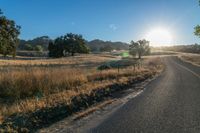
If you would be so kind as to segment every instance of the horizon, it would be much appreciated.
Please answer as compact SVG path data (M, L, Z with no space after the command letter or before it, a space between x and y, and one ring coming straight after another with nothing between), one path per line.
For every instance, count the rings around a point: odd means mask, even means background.
M118 42L121 43L125 43L129 45L130 45L130 43L132 40L128 42L123 41L119 41L105 40L100 39L96 38L91 40L85 40L89 42L97 40L106 42L110 42L114 43ZM199 46L199 43L194 43L192 44L178 44L164 45L160 44L160 46L151 46L154 47L158 48L161 47L170 47L173 46L171 47L176 46L181 46L190 45L194 45L198 44ZM20 37L20 40L29 41L33 40L39 37L43 37L46 36L50 38L51 39L55 40L57 38L52 38L47 35L42 35L44 36L39 36L31 39L25 40L27 39L21 39ZM141 38L140 40L142 40Z
M181 1L175 0L156 0L146 1L146 2L137 0L131 1L132 0L120 1L121 0L99 1L96 0L92 1L87 0L83 2L82 0L66 1L62 0L58 2L53 0L47 1L31 0L29 1L21 0L20 4L17 0L0 0L0 7L7 18L15 20L16 24L22 26L21 30L20 39L27 40L42 36L48 36L53 39L57 37L70 32L80 34L88 41L98 39L106 41L119 42L117 41L129 43L131 40L138 41L136 40L146 39L145 36L149 33L151 29L155 29L158 27L162 27L165 31L170 32L171 37L167 44L172 45L181 45L194 44L199 42L199 38L193 34L194 28L199 22L198 17L200 18L198 2L197 0L185 0ZM155 39L155 35L150 37Z

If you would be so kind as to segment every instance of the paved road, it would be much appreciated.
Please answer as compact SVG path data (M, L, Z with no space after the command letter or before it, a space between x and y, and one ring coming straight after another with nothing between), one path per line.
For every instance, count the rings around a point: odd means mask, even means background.
M163 60L166 64L166 69L164 73L157 79L148 85L143 93L137 97L131 100L108 118L106 119L98 126L90 131L100 133L200 133L200 68L181 61L175 57L167 57Z

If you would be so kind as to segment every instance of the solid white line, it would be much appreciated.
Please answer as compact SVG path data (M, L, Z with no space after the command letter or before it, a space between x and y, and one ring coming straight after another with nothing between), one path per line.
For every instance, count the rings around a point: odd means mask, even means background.
M174 63L186 70L190 72L197 77L200 78L200 75L199 75L188 68L182 65L177 63L174 61L173 60Z

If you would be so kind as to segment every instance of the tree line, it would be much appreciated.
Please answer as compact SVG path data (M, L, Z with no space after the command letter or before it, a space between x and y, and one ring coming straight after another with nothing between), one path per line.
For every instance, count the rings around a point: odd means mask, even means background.
M92 52L98 53L99 52L110 52L116 50L128 50L129 46L129 44L128 43L120 42L105 41L97 39L90 41L85 41L86 45L90 50ZM37 37L30 40L22 40L22 38L19 42L19 45L17 49L17 50L28 51L38 51L42 52L44 51L48 51L48 48L49 42L54 41L54 40L47 36L40 36L42 37Z
M24 40L20 39L18 48L17 48L18 50L31 51L40 51L38 52L46 51L48 50L48 46L50 41L52 41L52 39L50 37L46 36L40 36L42 37L37 37L33 39L29 40Z
M200 45L198 44L195 44L191 45L181 45L173 46L163 47L160 49L167 51L183 52L188 53L195 53L200 54Z
M88 47L91 49L91 52L110 52L116 50L128 50L129 48L129 44L127 43L121 42L117 41L119 42L105 41L97 39L90 41L87 42Z

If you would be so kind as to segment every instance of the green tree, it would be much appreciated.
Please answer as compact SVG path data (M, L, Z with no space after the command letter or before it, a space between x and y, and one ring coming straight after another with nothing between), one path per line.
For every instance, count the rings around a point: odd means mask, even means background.
M151 52L150 51L149 41L148 41L144 39L145 40L140 40L136 42L132 41L131 42L131 43L129 47L129 53L134 56L138 55L138 57L140 60L143 55L147 55Z
M64 46L63 48L64 43L62 41L61 37L57 38L56 38L54 42L53 41L49 42L48 51L49 49L49 57L53 57L57 58L65 56L64 55Z
M50 42L48 47L49 51L49 56L52 57L62 57L68 55L74 56L75 53L89 53L89 49L86 45L86 42L81 35L79 35L70 33L68 34L67 34L63 36L59 37L54 40L54 42Z
M87 47L85 42L86 42L81 35L80 35L69 33L70 34L66 34L63 38L64 38L64 46L65 52L67 52L71 54L73 57L75 53L87 53L89 52L89 48Z
M43 47L40 45L36 45L35 47L35 51L42 52L43 51Z
M195 30L194 34L199 37L200 37L200 25L198 25L194 28ZM199 1L199 6L200 4L200 0Z
M195 27L195 31L194 34L199 37L200 37L200 25L198 25Z
M25 44L24 46L24 50L32 51L33 49L33 48L31 44Z
M100 51L103 52L111 52L113 49L111 45L105 45L105 46L100 48Z
M3 54L5 56L11 54L12 54L14 58L16 54L16 51L17 45L19 41L18 37L20 33L20 26L17 26L13 20L10 20L6 18L3 14L1 10L0 11L0 54Z
M48 52L50 58L51 57L55 57L54 52L55 54L55 50L54 43L51 41L50 41L48 46L49 54Z

